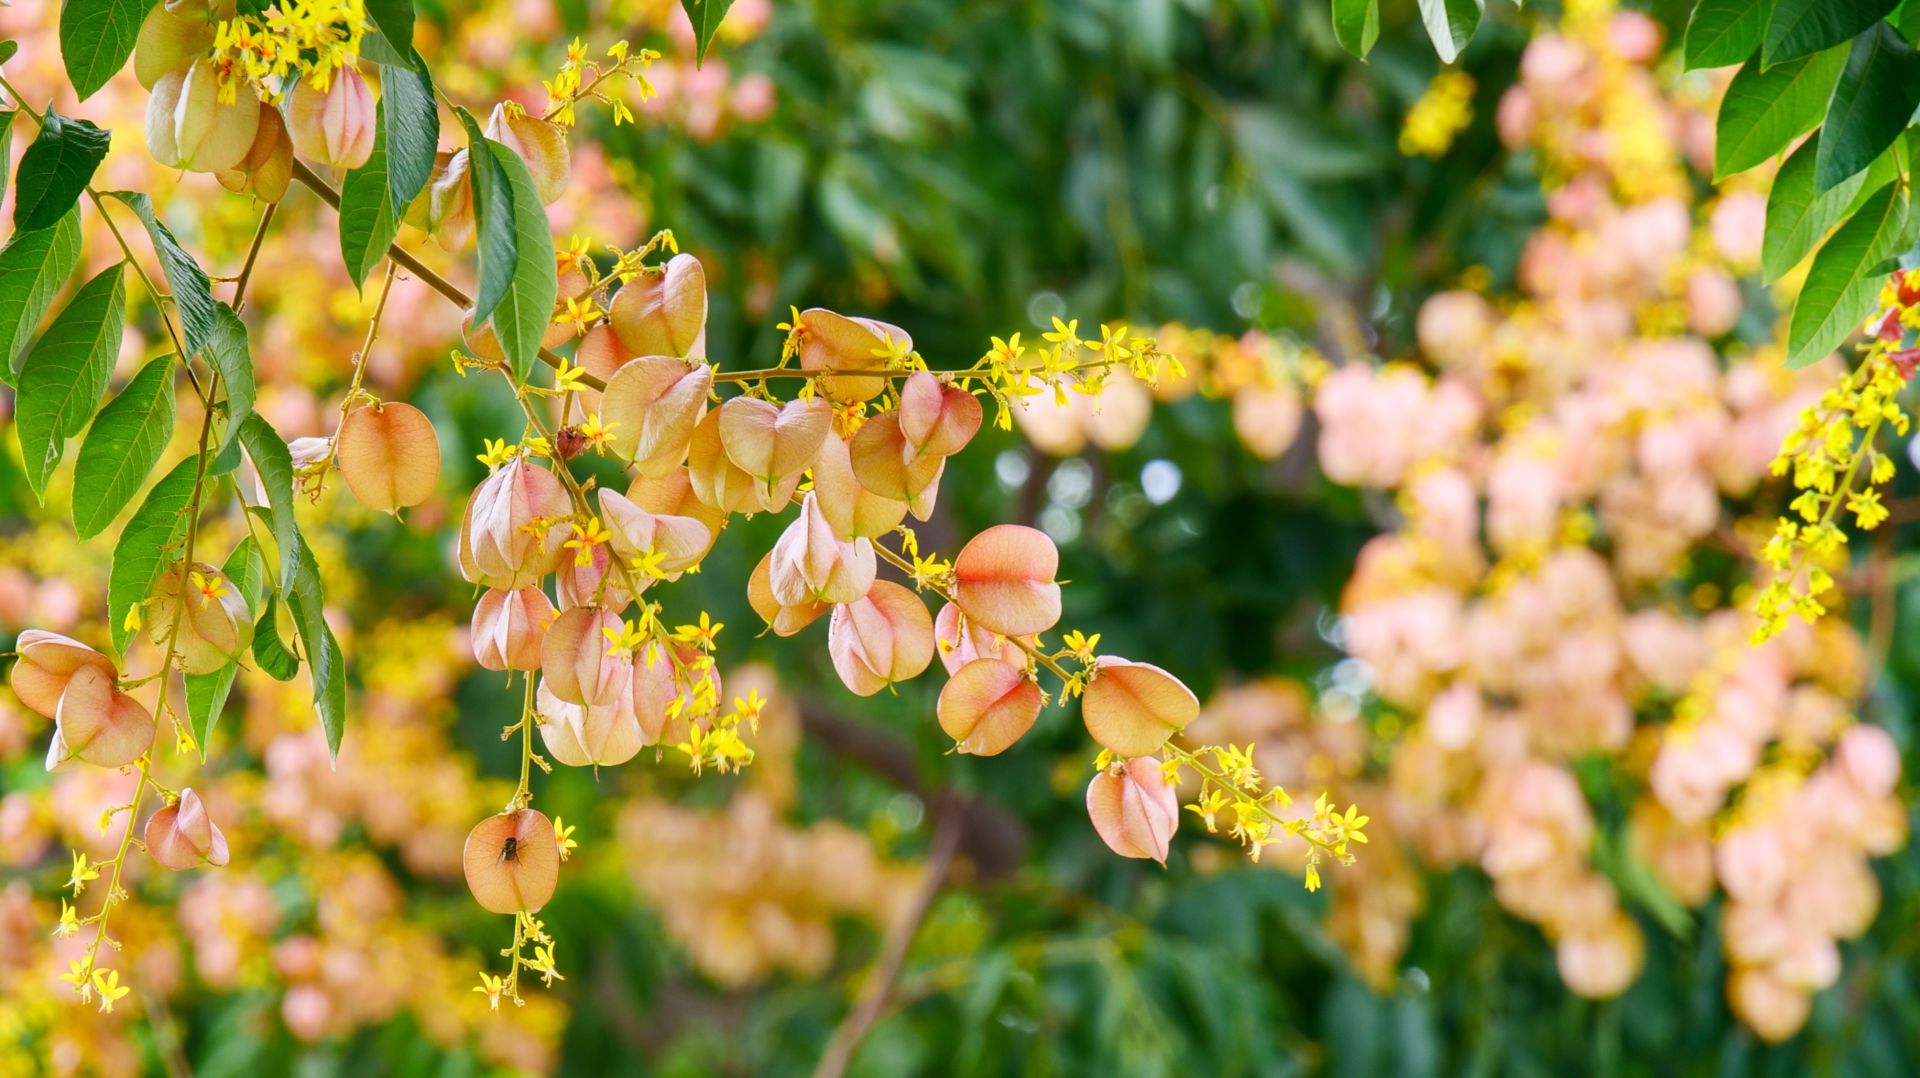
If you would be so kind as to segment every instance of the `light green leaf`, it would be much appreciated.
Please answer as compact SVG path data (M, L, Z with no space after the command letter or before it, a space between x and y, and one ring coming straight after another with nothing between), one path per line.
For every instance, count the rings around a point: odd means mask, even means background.
M1762 49L1762 64L1766 67L1824 50L1849 40L1893 10L1900 0L1775 0Z
M82 445L74 472L73 513L76 530L82 540L102 533L130 502L163 452L174 426L173 356L152 360L136 374L130 383L99 412Z
M81 100L88 98L121 69L132 53L142 21L158 0L64 0L59 23L59 35L62 58L69 78Z
M223 709L238 671L239 661L238 656L217 671L202 675L188 675L184 678L190 723L199 743L201 761L205 761L212 731ZM242 540L221 568L246 601L250 610L258 606L265 575L264 561L256 543L250 537Z
M1424 24L1442 62L1453 63L1470 40L1477 27L1484 9L1484 0L1419 0L1419 6Z
M251 360L247 327L232 308L223 302L216 306L216 326L204 352L206 359L219 375L225 394L226 424L215 454L217 458L230 458L229 447L235 444L245 420L252 415L256 396L255 371ZM217 468L213 474L225 474Z
M1365 59L1377 40L1379 29L1379 0L1332 0L1332 21L1337 41L1350 54Z
M1699 0L1693 10L1686 29L1683 51L1686 69L1722 67L1745 62L1760 44L1767 26L1772 0Z
M43 114L41 131L20 158L15 175L15 228L22 232L51 227L73 208L109 149L110 134L87 121L65 117L49 109Z
M1920 54L1890 26L1879 21L1853 39L1844 68L1833 93L1823 125L1815 171L1815 190L1825 191L1865 169L1893 145L1920 105Z
M11 180L11 173L3 164L11 160L11 147L14 122L18 114L17 110L0 111L0 200L4 200Z
M511 284L518 263L518 239L511 183L500 160L488 150L489 142L468 110L457 108L456 113L468 135L469 181L474 210L479 271L473 309L470 313L472 328L477 329L486 324Z
M1819 360L1838 348L1861 324L1873 308L1881 280L1869 271L1906 245L1909 204L1907 193L1892 183L1868 199L1859 212L1840 227L1816 255L1794 309L1788 331L1788 366L1797 368Z
M317 562L304 542L297 542L297 558L292 587L285 597L306 656L312 682L315 709L331 753L336 760L344 729L346 678L343 654L324 618L324 596Z
M22 368L16 420L25 470L35 497L44 500L46 481L63 456L66 439L77 436L92 418L109 384L125 326L125 291L121 264L116 264L83 284L29 353Z
M198 458L188 455L153 487L124 527L115 546L109 575L108 622L114 647L123 654L132 632L125 623L131 609L145 600L170 551L184 540L187 524L187 510L191 504L198 474Z
M556 266L550 230L545 212L526 166L511 149L490 140L485 144L507 174L516 232L516 263L510 285L491 319L502 350L518 380L524 382L529 375L551 319L557 292Z
M1789 61L1762 71L1757 58L1750 58L1734 77L1723 98L1716 126L1716 181L1758 165L1785 149L1793 140L1816 126L1822 117L1834 85L1846 60L1843 50L1836 49Z
M345 266L357 288L362 287L369 271L383 258L399 227L399 220L390 186L388 169L386 112L383 108L377 115L373 148L365 163L347 173L342 188L338 215L340 244Z
M259 475L270 509L270 524L279 556L279 569L276 576L283 597L291 587L296 565L299 542L297 520L294 509L293 470L290 451L284 441L267 420L256 413L247 417L241 426L241 442Z
M681 0L682 6L694 29L696 37L696 68L701 64L714 36L734 0Z
M1892 180L1897 171L1893 152L1883 153L1869 168L1821 194L1815 191L1814 172L1818 146L1825 132L1817 132L1790 155L1775 177L1767 202L1762 261L1763 277L1771 283L1796 267L1857 204Z
M81 250L81 233L76 210L70 210L53 228L16 234L0 252L0 348L6 349L0 363L0 380L15 385L14 362L61 288L78 263Z
M209 280L196 261L181 246L167 227L155 215L150 198L144 192L114 191L105 194L120 200L135 212L147 230L160 260L183 325L186 350L189 355L196 354L207 344L217 325L216 305L211 293Z
M298 672L299 660L287 647L280 635L277 621L278 597L269 591L265 609L255 624L252 651L255 660L261 670L278 681L290 681Z

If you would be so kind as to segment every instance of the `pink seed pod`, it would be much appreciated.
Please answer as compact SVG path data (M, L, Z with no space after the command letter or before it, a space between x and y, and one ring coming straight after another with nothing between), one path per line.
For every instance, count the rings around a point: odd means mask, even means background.
M888 352L906 352L912 349L912 338L900 327L868 318L850 318L822 308L813 308L801 313L799 321L799 357L803 370L838 370L886 369ZM846 404L863 402L880 394L887 386L887 378L832 376L820 379L820 388L835 402Z
M931 480L927 484L909 503L909 510L916 519L924 522L930 519L936 504L940 481L946 467L946 458L940 458Z
M150 640L164 652L169 642L187 674L210 674L241 657L252 643L253 623L247 602L227 577L209 563L195 563L185 575L177 562L164 569L154 583L145 622Z
M938 654L949 675L957 674L960 669L979 658L993 658L1024 668L1026 655L1014 640L972 624L953 603L943 605L935 620L935 631Z
M908 502L883 497L868 490L861 484L853 469L848 441L836 433L830 432L823 441L812 467L814 488L822 511L837 535L845 539L881 536L892 530L904 519L908 510Z
M191 787L180 791L178 803L161 808L149 818L144 835L147 851L156 863L175 871L186 871L205 865L220 867L228 864L229 852L226 838L211 818L198 794Z
M157 80L146 109L145 128L150 154L164 166L198 172L218 172L233 169L246 158L258 134L259 104L251 92L239 94L236 100L226 104L219 100L219 75L212 60L202 57L183 69L172 70Z
M670 576L676 576L697 564L711 544L712 537L705 524L691 517L648 513L619 492L603 488L599 492L601 514L610 532L609 544L615 555L630 564L650 552L659 557L658 567ZM630 573L634 587L645 590L650 578L643 573Z
M465 247L474 235L476 225L469 174L470 168L468 149L462 149L437 155L436 169L431 178L425 202L425 221L416 223L431 233L442 248L449 251L457 251Z
M698 521L707 527L709 535L708 550L727 525L729 514L702 501L694 491L689 470L683 467L673 469L658 477L638 476L630 483L626 493L627 498L643 510L653 514L687 517Z
M570 153L565 129L554 123L529 114L517 106L503 102L495 106L485 131L487 137L504 145L520 157L527 167L541 202L550 205L564 195L570 176Z
M611 379L621 366L637 356L621 344L611 325L603 322L592 327L582 336L573 356L573 363L604 383ZM602 396L600 391L583 387L577 391L577 406L580 414L592 414L602 411Z
M497 588L513 589L540 578L553 569L569 533L562 521L574 512L562 481L524 456L517 456L483 481L470 498L463 517L458 549L461 572L466 580Z
M552 822L539 811L528 808L488 817L475 826L467 838L462 857L467 884L480 906L492 913L536 912L550 900L558 882L559 853Z
M496 671L509 670L532 671L540 668L542 657L542 636L555 615L554 605L539 587L527 587L512 591L489 589L476 604L470 635L476 661L485 669Z
M717 510L727 513L740 512L750 514L766 511L779 512L790 502L801 478L799 473L790 476L776 486L770 488L734 463L726 453L720 430L720 415L718 411L707 415L693 431L687 454L687 466L692 492L703 502Z
M1158 750L1172 734L1179 731L1199 715L1199 704L1194 694L1182 682L1158 667L1102 655L1096 659L1096 669L1082 696L1083 719L1093 739L1115 754L1130 757L1145 756Z
M718 411L718 429L723 447L731 462L760 482L763 493L777 487L782 480L808 469L832 427L832 407L825 399L817 397L778 405L759 399L741 396L727 400Z
M618 614L603 608L582 606L565 611L556 618L541 641L541 668L545 684L558 699L571 703L592 706L607 705L628 689L632 657L614 643L625 628Z
M1023 636L1046 632L1060 619L1062 597L1057 583L1058 553L1052 541L1042 532L1020 525L998 525L979 533L963 548L954 563L953 599L974 625L1003 635Z
M757 564L748 581L747 594L750 605L775 634L782 637L793 636L830 609L830 604L812 600L797 606L782 606L772 592L770 567L773 554L769 551Z
M1116 853L1123 857L1155 860L1164 866L1170 842L1179 824L1179 803L1157 760L1148 756L1120 762L1094 776L1086 794L1089 817L1102 840Z
M151 746L157 725L152 715L129 695L120 692L112 676L97 665L81 665L71 673L54 714L56 727L45 764L51 772L74 758L98 767L115 768L129 765Z
M597 544L588 551L586 565L581 565L574 552L569 551L559 559L554 571L557 604L561 611L587 605L603 604L613 609L624 609L632 600L632 595L625 586L623 574L614 571L612 567L615 555L606 544Z
M345 67L337 70L325 90L316 89L307 79L298 80L287 102L287 121L295 151L302 156L320 160L335 167L353 169L366 163L373 148L376 124L375 103L367 84L355 67Z
M648 743L636 719L631 696L624 691L608 704L590 707L560 700L543 681L536 694L536 708L543 721L538 726L545 746L554 760L566 766L579 767L616 766L629 760Z
M81 667L95 667L110 681L118 677L117 667L108 656L76 640L44 630L30 629L20 633L14 646L18 657L10 672L10 686L23 704L46 718L53 718L70 677Z
M610 321L620 341L630 351L640 356L704 357L708 306L704 266L693 255L677 254L661 269L643 269L620 289L609 308Z
M921 454L944 457L952 455L963 449L978 431L983 417L982 405L973 394L943 381L930 371L919 371L909 376L902 384L900 393L899 422L907 441Z
M875 580L865 596L834 607L829 629L829 651L833 666L845 685L858 696L871 696L894 683L918 676L931 662L934 651L933 622L923 602L909 589L889 581Z
M610 445L620 456L633 460L642 475L657 477L678 467L686 458L695 427L706 413L707 394L712 384L712 369L707 365L659 355L644 355L623 365L608 382L599 410L604 423L611 424Z
M997 755L1019 740L1034 724L1045 702L1041 691L1022 666L995 658L978 658L961 667L941 690L937 706L937 717L942 730L956 742L957 751L973 755Z
M884 412L868 418L856 433L851 444L851 462L855 476L864 488L883 497L912 502L936 481L942 470L944 458L920 453L908 440L901 426L900 413Z
M227 190L237 193L248 193L261 202L278 202L284 195L291 181L293 154L292 145L279 110L264 102L260 102L258 124L254 140L243 160L234 168L217 172L216 179Z
M672 660L658 643L650 642L635 656L628 700L644 745L658 744L669 721L674 701L682 695L682 689L676 679Z
M154 5L143 20L137 35L134 52L134 68L137 80L143 88L152 91L164 75L187 67L210 50L214 37L207 3L175 1Z
M875 579L876 559L871 542L864 538L850 541L839 539L820 511L815 495L810 493L804 497L801 514L792 521L772 549L769 566L770 584L773 595L782 606L799 607L814 601L829 603L849 603L867 594Z
M370 510L392 514L425 501L434 491L440 474L441 454L436 432L425 414L410 404L386 401L355 409L341 422L336 438L337 463L348 486L358 500Z

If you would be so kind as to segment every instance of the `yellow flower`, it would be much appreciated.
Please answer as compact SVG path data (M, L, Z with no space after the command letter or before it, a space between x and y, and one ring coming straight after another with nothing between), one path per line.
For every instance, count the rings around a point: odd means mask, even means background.
M59 920L53 932L54 938L69 938L77 934L79 930L79 923L76 910L63 898L61 902L61 912Z
M117 971L109 969L96 969L92 976L93 985L97 988L100 994L100 1010L104 1013L111 1013L115 1002L129 994L131 988L121 985Z
M72 854L73 862L69 879L65 886L72 889L76 897L84 891L86 883L99 878L100 873L98 864L90 863L86 855L76 849Z
M702 610L698 625L682 625L675 628L672 638L681 643L694 644L707 651L712 651L716 645L717 634L724 628L724 624L712 622L708 613Z
M83 1004L91 1001L93 988L90 968L80 960L70 960L69 971L60 975L60 979L74 987Z
M574 826L565 825L562 818L556 815L553 826L560 859L564 861L568 859L571 851L577 847L578 843L570 837L576 829Z
M491 1010L498 1011L502 995L507 986L504 978L490 975L484 971L480 971L479 975L481 984L472 990L486 996Z
M574 536L563 543L563 548L575 550L575 566L584 568L592 564L594 548L610 540L610 534L603 528L598 518L590 518L584 528L578 523L570 525Z

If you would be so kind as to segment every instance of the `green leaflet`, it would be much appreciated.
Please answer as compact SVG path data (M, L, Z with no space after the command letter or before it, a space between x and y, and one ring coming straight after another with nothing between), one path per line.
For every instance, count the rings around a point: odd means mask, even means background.
M1715 181L1758 165L1785 149L1793 140L1816 126L1821 120L1834 85L1846 60L1842 50L1835 49L1761 70L1758 58L1750 58L1729 84L1716 123Z
M41 131L21 157L15 175L15 228L22 232L52 227L73 208L109 149L110 134L87 121L65 117L49 109L43 114Z
M88 98L124 66L133 51L142 21L158 0L64 0L59 23L60 52L69 78L81 100Z
M286 595L291 587L297 563L299 535L294 509L293 472L290 452L286 444L266 419L255 413L241 424L241 443L252 460L266 494L270 509L269 522L279 554L279 570L276 574L281 595Z
M1889 185L1873 195L1851 219L1841 226L1816 255L1791 317L1788 336L1788 366L1798 368L1821 359L1843 343L1872 311L1881 278L1870 271L1908 243L1909 198L1897 185Z
M134 497L164 449L174 428L173 356L149 361L117 396L100 411L82 444L74 476L73 513L76 530L81 539L93 538L106 529Z
M207 360L218 373L225 393L226 424L215 453L216 459L230 457L229 448L237 442L242 424L252 415L256 392L255 374L250 355L247 327L230 306L220 302L216 308L216 326L204 352ZM212 474L225 474L217 468Z
M64 454L65 440L78 435L93 417L110 382L125 326L125 290L121 264L115 264L83 284L29 353L21 370L16 420L24 467L35 497L44 501L46 482Z
M1815 169L1815 188L1822 192L1861 172L1886 151L1906 127L1920 104L1920 56L1900 34L1884 22L1877 22L1854 39L1825 115Z
M16 234L0 252L0 348L6 349L0 362L0 379L11 385L16 384L14 361L78 262L81 245L77 210L69 210L53 228Z
M121 201L136 213L147 230L160 260L182 323L187 354L196 354L207 344L217 325L216 305L211 293L209 280L196 261L182 248L169 229L155 215L150 198L140 192L114 191L104 193Z
M1777 174L1767 201L1762 263L1763 277L1771 282L1797 266L1856 205L1891 180L1898 170L1892 152L1882 154L1869 168L1821 194L1815 191L1814 166L1823 132L1817 132L1790 155Z
M489 139L485 144L508 178L516 237L516 257L512 278L492 317L495 332L516 379L524 382L530 373L551 318L557 293L556 265L548 222L526 166L512 150Z
M348 172L342 186L339 210L339 237L343 261L356 287L363 287L366 276L385 254L399 228L399 219L390 184L388 168L386 109L377 114L373 148L365 164Z
M696 67L701 64L715 34L734 0L681 0L682 6L694 29L696 37Z
M115 648L124 653L132 632L127 623L128 612L146 599L170 549L183 541L187 527L187 509L191 504L198 472L198 459L190 455L179 462L153 488L122 530L115 547L109 575L108 612L109 629Z
M1746 61L1760 45L1766 29L1772 0L1698 0L1686 27L1683 51L1686 69L1695 69L1728 66Z

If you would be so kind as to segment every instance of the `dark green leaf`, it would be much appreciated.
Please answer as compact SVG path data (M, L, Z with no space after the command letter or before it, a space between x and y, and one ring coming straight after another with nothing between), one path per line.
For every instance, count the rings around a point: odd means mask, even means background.
M286 594L291 585L297 557L298 531L294 508L293 471L290 451L282 438L264 418L255 412L241 424L240 440L258 473L271 510L270 523L279 555L279 570L276 574L281 594Z
M0 42L0 64L4 64L6 61L11 59L18 51L18 45L16 41L9 39Z
M517 379L524 382L529 375L551 319L557 293L556 266L549 223L526 166L514 152L503 145L489 141L485 144L507 174L517 236L517 259L511 283L491 318L501 347Z
M20 158L15 177L16 198L15 213L16 229L23 232L51 227L73 208L109 149L110 134L87 121L65 117L49 109L44 113L42 130Z
M208 362L218 373L225 392L226 424L216 454L216 459L225 458L236 464L228 448L235 445L244 421L252 414L256 395L255 371L251 360L247 327L230 306L220 302L216 308L216 328L204 352ZM224 474L223 470L216 468L213 474Z
M121 69L133 51L142 21L158 0L65 0L60 16L59 35L62 57L69 79L81 100L88 98Z
M1767 202L1762 261L1763 276L1771 283L1798 265L1859 202L1892 180L1898 169L1893 152L1884 153L1867 169L1823 193L1816 193L1814 183L1815 162L1824 132L1816 132L1790 155L1775 177Z
M1869 271L1907 244L1908 194L1892 183L1867 200L1858 213L1840 227L1816 255L1794 309L1788 332L1788 365L1798 368L1819 360L1838 348L1872 311L1881 279Z
M217 671L202 675L188 675L184 678L190 722L199 743L201 758L204 763L213 728L223 710L237 672L239 661L238 656ZM250 537L242 540L224 564L222 570L246 600L250 610L258 606L265 574L264 561L256 543Z
M412 44L415 15L412 0L366 0L366 10L376 27L398 54L419 62Z
M13 124L18 114L17 110L0 112L0 200L4 200L11 180L11 172L5 168L4 163L11 161L11 151Z
M74 474L73 513L77 534L84 539L94 537L106 529L133 498L162 453L174 428L173 356L150 361L117 396L100 411L82 444Z
M479 269L479 277L471 319L475 329L485 324L505 295L516 271L518 259L518 240L511 183L499 159L487 149L488 141L470 113L462 107L456 113L468 135L469 177L476 227Z
M283 682L291 680L299 669L299 660L287 647L280 635L277 622L278 600L276 595L269 591L265 609L255 624L252 651L254 658L260 669L275 679Z
M1920 55L1892 27L1878 21L1855 39L1827 110L1816 161L1815 187L1822 192L1861 172L1884 153L1907 126L1920 102Z
M26 473L36 498L44 499L47 480L63 455L66 440L79 434L92 418L109 384L125 326L125 291L121 265L117 263L82 285L28 355L21 371L16 420Z
M388 184L397 216L404 214L404 210L425 187L430 177L439 141L440 123L431 80L425 72L402 67L384 70L380 105L381 119L387 130L385 147L387 155Z
M1762 62L1766 67L1824 50L1849 40L1893 10L1900 0L1776 0L1762 47Z
M409 52L404 54L378 31L370 31L363 36L361 44L361 54L363 58L386 67L399 68L409 68L418 61L417 53Z
M123 202L137 214L147 230L159 257L184 329L186 350L189 355L199 352L207 343L217 326L216 305L211 293L209 280L196 261L182 248L166 225L156 218L149 196L139 192L116 191L105 193Z
M1713 68L1741 63L1749 58L1760 44L1766 28L1772 0L1699 0L1692 13L1685 32L1684 57L1686 69Z
M331 753L336 759L344 728L345 708L345 680L344 657L324 618L324 598L318 566L311 551L304 542L296 541L297 557L292 589L285 595L308 663L313 688L315 709Z
M696 37L696 68L701 64L714 36L734 0L681 0L684 9L694 29Z
M1332 0L1332 21L1336 38L1342 47L1351 54L1364 59L1371 50L1377 39L1379 30L1379 0Z
M374 145L368 159L363 165L348 172L342 185L339 212L339 236L345 266L356 287L363 287L367 273L383 258L399 227L399 220L389 183L386 110L382 109L376 117Z
M1471 38L1479 23L1484 7L1484 0L1419 0L1419 6L1424 24L1440 58L1445 64L1454 62Z
M133 631L126 626L129 611L146 599L171 550L183 541L187 528L187 509L191 505L198 472L198 458L188 455L155 485L121 532L114 550L109 577L109 628L115 648L123 653Z
M1731 81L1721 104L1716 129L1716 180L1752 168L1785 149L1793 140L1818 125L1845 60L1844 51L1835 49L1761 70L1758 58L1750 58Z
M0 253L0 348L5 348L4 361L0 361L0 379L11 385L15 384L14 361L78 262L81 249L81 234L77 211L71 211L51 229L16 234Z

